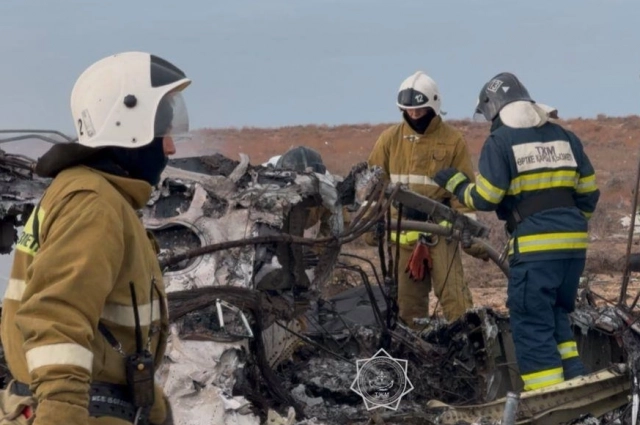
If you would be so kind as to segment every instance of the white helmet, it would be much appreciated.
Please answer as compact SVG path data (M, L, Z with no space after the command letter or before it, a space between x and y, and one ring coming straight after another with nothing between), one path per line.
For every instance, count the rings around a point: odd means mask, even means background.
M113 146L131 148L144 146L152 142L155 138L187 132L189 128L187 111L180 92L188 86L191 82L182 71L168 61L148 53L138 52L127 52L106 57L93 64L82 73L74 85L71 96L71 110L77 132L79 144L91 147Z
M429 107L433 109L436 115L440 115L441 98L438 87L434 80L423 72L418 71L403 81L399 89L397 99L397 106L403 109L415 109Z

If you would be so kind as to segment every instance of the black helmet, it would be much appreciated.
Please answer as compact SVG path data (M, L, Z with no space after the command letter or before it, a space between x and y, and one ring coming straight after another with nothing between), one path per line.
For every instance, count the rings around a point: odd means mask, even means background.
M322 174L326 173L326 168L323 163L321 155L316 151L310 148L302 146L298 146L289 150L278 159L275 167L281 169L287 169L302 172L308 168L312 168L314 172Z
M514 74L504 72L495 76L483 86L479 95L474 117L475 118L482 116L488 121L493 121L503 107L510 103L517 101L527 101L534 102L527 90Z

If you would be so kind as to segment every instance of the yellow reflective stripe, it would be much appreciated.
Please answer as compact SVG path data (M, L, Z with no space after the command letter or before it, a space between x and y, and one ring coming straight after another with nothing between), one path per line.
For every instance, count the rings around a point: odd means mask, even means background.
M468 178L462 173L458 172L446 182L445 187L446 190L452 193L454 193L455 190L457 186L463 182L468 180Z
M579 355L576 342L574 341L568 341L558 345L558 350L561 356L562 360L566 360L570 358L578 357Z
M586 249L588 245L588 236L587 232L571 232L569 233L553 233L532 235L520 237L517 240L519 252L524 253L540 251L575 249Z
M564 381L563 370L561 366L557 368L549 369L548 370L532 373L522 375L522 379L524 383L524 389L525 391L537 389L560 383Z
M34 235L34 219L36 211L34 210L27 221L23 229L23 231L16 245L16 249L30 256L35 256L35 254L39 248L39 241L36 241ZM42 224L46 215L42 208L37 208L37 215L39 224L38 233L39 235L41 232Z
M422 232L416 231L406 231L400 232L399 243L402 245L410 245L415 243L419 238ZM398 239L397 232L390 232L390 240L395 243Z
M595 174L580 178L578 181L576 188L576 192L580 194L588 193L597 190L597 187L595 179Z
M105 305L101 318L123 326L135 327L135 318L132 306L128 306L111 303ZM153 305L147 304L139 305L140 322L141 326L146 326L150 325L152 320L158 320L160 317L160 302L154 299ZM26 289L26 282L23 280L10 278L5 292L4 299L21 301Z
M448 229L452 227L452 223L450 221L446 220L443 220L437 223L440 226L444 227Z
M560 170L558 171L549 171L518 176L511 181L510 186L507 193L510 195L516 195L522 192L561 187L568 187L572 188L576 187L578 175L574 170Z
M593 212L588 212L582 211L582 214L588 219L592 218Z
M482 175L478 174L476 181L476 190L479 195L484 199L490 203L497 204L501 201L505 194L506 191L494 186L485 178Z
M55 366L64 365L77 366L92 372L93 353L81 345L73 343L60 343L58 344L53 344L36 347L27 351L26 356L27 364L29 373L31 373L36 369L46 366Z
M132 306L123 305L112 303L107 303L104 308L101 318L122 326L135 327L135 321L134 310ZM160 317L160 302L154 299L153 304L144 304L138 305L139 317L141 326L147 326L151 324L152 320L158 320Z
M26 281L18 279L10 278L4 295L4 300L10 300L21 301L24 293L26 289Z
M567 233L552 233L532 235L519 237L517 241L520 253L528 253L542 251L573 249L586 249L588 245L588 236L587 232L569 232ZM509 255L514 254L514 242L512 238L509 242Z
M467 186L464 192L464 204L468 207L474 210L476 209L471 195L471 191L475 186L476 188L476 184L472 183Z
M415 184L430 185L439 187L438 185L432 178L425 175L407 174L390 174L390 179L392 183L409 184Z

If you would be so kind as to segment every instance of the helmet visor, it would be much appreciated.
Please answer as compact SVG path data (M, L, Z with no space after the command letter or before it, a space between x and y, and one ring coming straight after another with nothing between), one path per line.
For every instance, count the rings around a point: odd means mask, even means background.
M487 122L487 120L480 108L480 100L478 97L472 120L475 122Z
M402 109L416 109L426 107L429 105L430 99L426 94L416 90L412 88L407 88L399 92L397 98L397 105Z
M476 122L481 123L488 122L488 121L482 112L476 110L473 115L473 121Z
M155 119L154 134L155 138L171 136L176 141L182 138L186 138L189 131L189 117L184 99L180 91L175 91L167 94L163 97L158 106Z

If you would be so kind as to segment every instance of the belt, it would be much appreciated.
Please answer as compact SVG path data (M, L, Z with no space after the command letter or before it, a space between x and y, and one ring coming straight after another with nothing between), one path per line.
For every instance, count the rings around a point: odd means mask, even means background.
M127 386L102 382L93 382L90 386L90 397L88 409L90 417L99 417L106 416L118 418L129 422L134 423L137 411L134 405L130 401L129 391ZM11 392L16 395L23 396L33 396L28 385L22 382L14 381L11 388Z
M513 207L506 219L507 229L512 234L518 225L526 218L537 213L547 210L557 208L567 208L576 206L572 190L565 188L555 188L553 189L548 189L528 197L519 202L516 206Z

